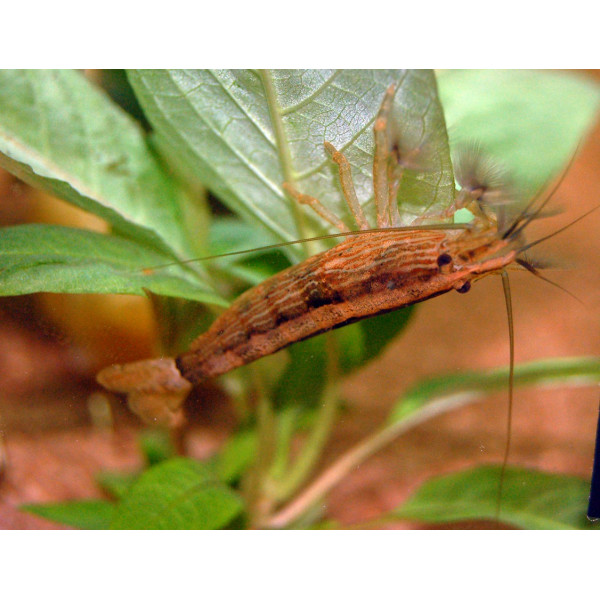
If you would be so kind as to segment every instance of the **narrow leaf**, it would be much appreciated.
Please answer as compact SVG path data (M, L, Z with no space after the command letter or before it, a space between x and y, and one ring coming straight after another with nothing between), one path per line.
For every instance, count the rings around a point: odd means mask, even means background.
M165 268L157 268L172 262L172 258L133 241L118 237L79 229L50 225L31 224L0 229L0 296L24 294L36 292L143 294L148 290L156 294L179 297L222 305L228 304L203 280L204 275L188 267L175 265Z
M590 529L595 527L586 517L587 501L589 494L589 481L573 476L552 474L530 469L508 467L505 473L500 518L502 522L524 529ZM406 502L392 513L397 518L436 523L469 520L496 520L497 499L501 470L500 466L483 466L429 480Z
M469 403L475 402L496 391L507 388L508 382L508 367L483 371L476 371L438 377L421 382L407 392L392 410L387 425L392 426L410 417L414 418L421 410L429 411L432 415L449 411ZM515 366L515 386L532 385L542 386L591 385L600 381L600 359L595 357L576 357L544 360L532 362Z
M409 172L404 183L406 194L400 196L405 219L409 223L416 214L445 208L452 202L454 185L443 115L438 100L434 75L429 71L370 70L213 70L129 71L130 81L156 132L161 146L172 161L183 165L240 215L265 227L276 240L293 240L332 228L318 220L310 210L302 209L282 192L282 182L291 182L303 193L315 196L334 213L351 222L334 166L322 146L326 140L345 153L351 165L359 201L364 204L374 224L372 180L373 144L372 126L386 89L392 82L397 85L395 114L406 129L406 136L429 147L433 168L418 177Z
M219 529L228 525L243 509L243 502L236 493L224 484L217 480L209 467L187 458L175 458L159 464L145 472L132 486L118 505L111 525L112 529Z
M477 142L493 157L501 161L523 192L532 193L544 185L563 168L585 135L592 127L600 109L600 85L578 74L548 71L512 70L449 70L438 74L438 84L453 149L465 143Z
M110 502L102 500L83 500L78 501L59 503L37 504L22 505L21 510L31 513L49 520L80 529L93 530L97 530L108 529L111 520L115 505Z

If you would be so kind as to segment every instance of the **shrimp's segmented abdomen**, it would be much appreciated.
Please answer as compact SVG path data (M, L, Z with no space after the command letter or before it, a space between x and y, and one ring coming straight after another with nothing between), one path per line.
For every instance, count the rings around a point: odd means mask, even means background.
M400 308L446 292L457 286L456 281L460 274L441 272L437 260L447 233L435 231L421 231L409 233L385 232L350 238L329 250L291 267L241 295L212 325L209 329L192 343L189 350L177 358L177 366L185 378L195 383L204 378L216 376L282 349L291 344L361 319Z

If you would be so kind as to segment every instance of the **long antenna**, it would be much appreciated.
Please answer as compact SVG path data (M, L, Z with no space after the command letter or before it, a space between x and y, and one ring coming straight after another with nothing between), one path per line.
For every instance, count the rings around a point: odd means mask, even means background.
M389 232L423 231L434 230L464 230L469 229L469 224L451 223L445 224L434 224L379 228L332 233L309 238L278 243L250 249L228 252L220 254L189 259L156 265L146 268L152 270L169 267L221 258L241 255L275 249L290 246L295 244L351 236L358 236L366 234Z
M552 285L567 294L585 307L586 305L583 301L574 294L562 286L541 274L537 268L530 264L525 260L517 258L515 262L540 279Z
M513 395L514 385L514 331L511 292L508 273L505 269L501 271L503 288L506 306L509 335L509 347L510 359L508 389L508 402L506 428L506 440L501 470L496 503L496 510L495 517L497 522L499 522L500 513L506 470L510 453L512 438Z
M534 196L532 200L527 204L523 210L517 217L507 231L503 233L503 240L512 235L516 236L534 219L537 217L553 196L563 182L574 161L579 149L579 144L569 161L552 187L550 192L537 209L528 214L528 212L538 200L542 197L546 190L543 190Z
M597 205L570 223L549 234L530 243L518 249L519 254L526 251L531 248L561 233L586 217L595 211L600 208L600 205Z

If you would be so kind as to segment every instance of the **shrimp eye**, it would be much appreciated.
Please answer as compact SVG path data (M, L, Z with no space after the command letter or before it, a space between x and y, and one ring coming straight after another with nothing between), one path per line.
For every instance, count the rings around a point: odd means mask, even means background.
M440 267L446 266L452 262L452 257L447 253L441 253L437 258L437 265Z
M466 293L471 289L471 285L470 281L466 281L461 287L456 289L457 292L460 293Z

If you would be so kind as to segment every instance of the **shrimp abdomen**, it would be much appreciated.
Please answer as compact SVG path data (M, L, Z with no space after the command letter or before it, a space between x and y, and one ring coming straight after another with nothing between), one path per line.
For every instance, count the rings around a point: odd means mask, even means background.
M206 377L213 377L275 352L297 342L349 323L406 306L446 292L456 287L456 274L442 273L437 261L448 233L434 231L418 231L409 233L383 232L347 240L330 249L284 271L242 294L213 324L209 329L192 343L189 350L177 358L177 365L184 377L194 383Z

